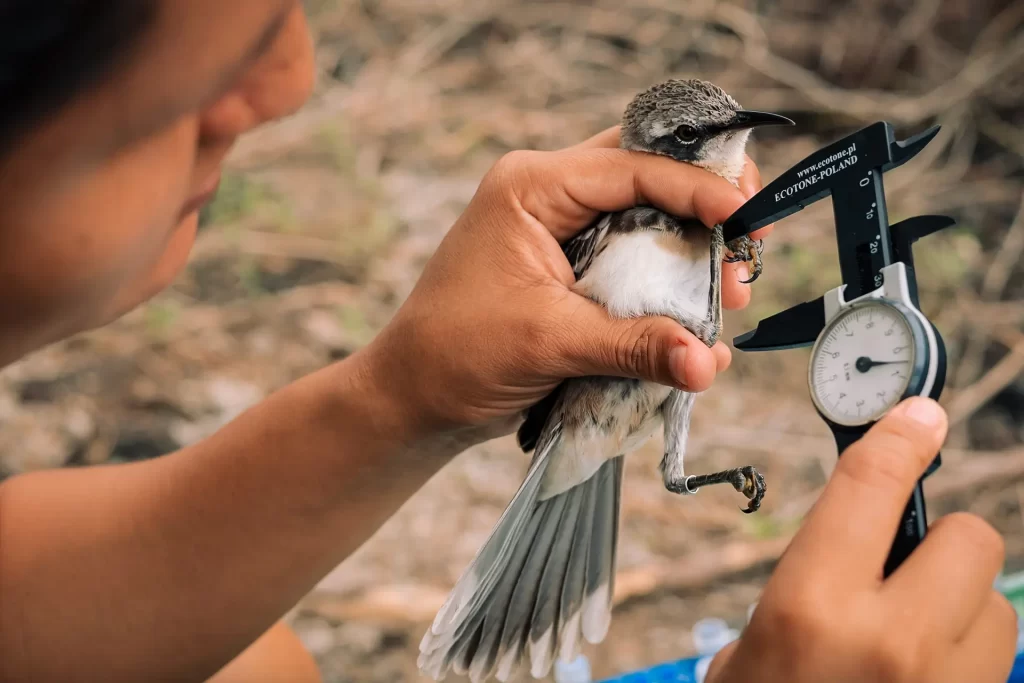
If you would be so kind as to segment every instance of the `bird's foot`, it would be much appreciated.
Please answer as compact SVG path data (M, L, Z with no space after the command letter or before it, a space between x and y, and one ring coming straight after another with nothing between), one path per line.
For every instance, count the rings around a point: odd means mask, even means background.
M690 475L677 482L666 482L666 488L675 493L684 494L694 494L702 487L716 484L729 483L750 501L746 509L742 509L746 513L752 513L759 509L766 491L766 484L763 475L751 465L710 474L700 475Z
M751 283L759 277L763 269L763 264L761 256L763 251L763 240L751 240L748 236L742 236L726 245L726 249L731 253L723 259L728 263L743 262L750 263L749 272L750 278L743 283Z

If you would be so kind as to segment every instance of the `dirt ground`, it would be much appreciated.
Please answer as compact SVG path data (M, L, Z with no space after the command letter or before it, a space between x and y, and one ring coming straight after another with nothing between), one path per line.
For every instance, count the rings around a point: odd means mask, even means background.
M943 399L954 423L942 470L926 484L930 515L965 509L982 515L1006 535L1010 567L1024 566L1024 313L1021 253L1024 249L1024 8L1023 3L956 0L740 3L705 1L490 2L485 0L307 1L318 36L319 86L306 110L245 140L233 155L220 194L207 211L191 265L171 290L114 325L44 350L0 374L0 473L151 458L202 438L277 387L367 344L403 301L432 251L471 197L484 170L512 148L555 149L613 125L633 93L664 78L699 76L717 81L747 107L788 114L799 126L758 132L750 150L768 180L821 145L878 119L891 120L903 138L940 122L941 134L915 161L885 176L891 221L928 212L956 217L958 228L922 241L917 253L923 308L944 333L950 354L950 378ZM760 515L742 515L734 491L709 489L685 500L664 491L657 471L660 438L628 459L615 615L605 644L587 649L597 678L692 654L688 628L700 617L718 615L737 625L834 465L834 443L806 397L806 350L752 356L735 353L733 369L698 401L689 458L691 472L754 463L771 486ZM424 629L521 481L528 460L507 437L464 453L420 491L381 531L298 605L291 619L331 683L417 681L416 650ZM827 200L780 223L765 250L766 268L747 310L726 315L726 338L751 329L758 319L840 284Z

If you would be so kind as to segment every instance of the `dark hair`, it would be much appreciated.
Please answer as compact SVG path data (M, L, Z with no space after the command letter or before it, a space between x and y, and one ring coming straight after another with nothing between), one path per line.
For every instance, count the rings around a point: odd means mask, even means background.
M140 43L146 29L155 19L158 0L0 0L0 156L9 151L19 137L31 131L88 88L98 85L130 51Z

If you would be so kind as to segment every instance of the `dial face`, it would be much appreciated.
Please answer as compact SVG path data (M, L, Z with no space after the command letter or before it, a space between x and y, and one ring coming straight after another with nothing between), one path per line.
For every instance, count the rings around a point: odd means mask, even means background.
M811 395L819 410L834 423L849 426L862 425L879 418L901 400L909 385L915 362L915 342L912 328L902 313L893 307L877 301L853 306L834 319L815 348L810 370Z

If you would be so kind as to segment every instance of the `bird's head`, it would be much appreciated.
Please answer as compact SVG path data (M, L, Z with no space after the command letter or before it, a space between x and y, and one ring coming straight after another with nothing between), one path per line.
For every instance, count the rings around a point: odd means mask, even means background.
M636 96L626 109L622 121L621 146L627 149L660 154L707 169L736 184L743 170L745 146L752 128L764 125L793 125L793 121L780 115L745 110L725 91L710 82L695 80L670 80L652 87Z

